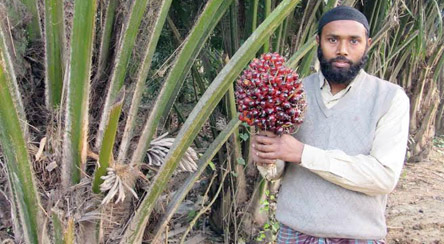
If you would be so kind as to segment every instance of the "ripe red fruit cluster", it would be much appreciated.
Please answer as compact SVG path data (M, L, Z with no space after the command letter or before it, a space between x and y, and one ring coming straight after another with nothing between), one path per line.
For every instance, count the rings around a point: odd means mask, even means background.
M302 123L306 105L302 83L298 78L298 74L294 71L284 66L285 59L277 53L267 53L262 55L259 59L255 58L243 72L241 76L237 81L235 95L240 114L239 119L251 126L255 126L262 130L272 131L276 134L280 135L284 133L292 133L296 127Z

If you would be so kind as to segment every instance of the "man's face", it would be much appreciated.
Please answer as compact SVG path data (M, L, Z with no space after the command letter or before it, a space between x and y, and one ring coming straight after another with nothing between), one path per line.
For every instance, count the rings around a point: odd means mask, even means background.
M371 39L367 37L365 26L355 21L349 20L339 20L330 22L323 27L321 35L316 38L319 44L318 53L318 57L320 61L322 73L329 82L340 84L348 84L354 79L364 65L367 59L367 53L368 47L371 43Z

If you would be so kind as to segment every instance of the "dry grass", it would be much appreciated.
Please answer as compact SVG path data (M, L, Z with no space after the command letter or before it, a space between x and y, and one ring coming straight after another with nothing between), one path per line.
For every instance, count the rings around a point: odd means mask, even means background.
M5 166L0 158L0 240L6 240L14 237L13 229L13 225L11 217L11 209L9 197L9 188L7 180L6 164ZM0 155L2 155L0 150Z

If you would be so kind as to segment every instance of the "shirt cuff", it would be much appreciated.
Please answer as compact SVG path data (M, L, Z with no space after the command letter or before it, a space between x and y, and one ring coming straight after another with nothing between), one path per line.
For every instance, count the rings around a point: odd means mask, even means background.
M330 169L330 162L326 157L326 151L316 147L305 144L304 147L302 154L301 161L301 166L311 170L322 171L329 171Z

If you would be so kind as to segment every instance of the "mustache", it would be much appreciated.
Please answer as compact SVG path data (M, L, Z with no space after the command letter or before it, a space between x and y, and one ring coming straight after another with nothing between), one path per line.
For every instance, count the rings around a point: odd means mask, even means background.
M341 55L328 60L324 57L320 45L317 50L318 52L318 58L320 62L320 67L323 74L326 79L332 82L339 84L348 84L356 77L359 72L364 66L368 58L367 51L363 54L360 60L355 63L350 60L345 56ZM333 62L338 61L350 64L350 68L337 68L333 66Z
M336 62L340 61L338 62L343 62L347 63L351 65L353 65L353 62L345 57L346 56L338 56L338 57L330 59L329 62L330 63Z

